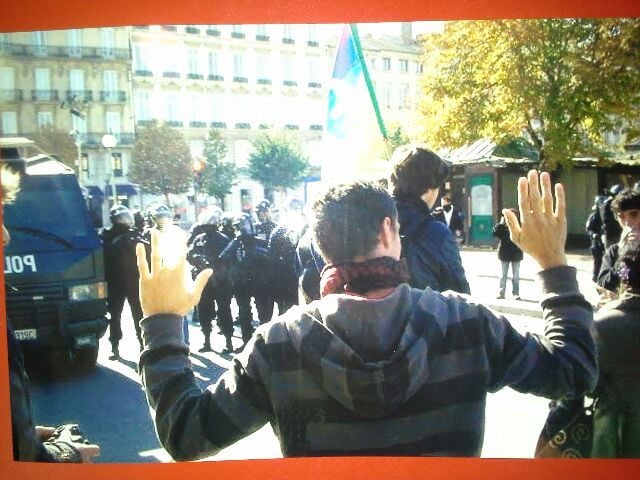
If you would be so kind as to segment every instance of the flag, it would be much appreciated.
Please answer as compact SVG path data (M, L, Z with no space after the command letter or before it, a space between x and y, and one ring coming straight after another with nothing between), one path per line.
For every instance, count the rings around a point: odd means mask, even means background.
M323 183L349 180L356 178L370 178L386 176L386 159L388 155L385 142L386 134L377 103L374 90L363 58L355 25L345 25L337 49L334 68L329 91L327 121L323 143L321 163L321 179Z

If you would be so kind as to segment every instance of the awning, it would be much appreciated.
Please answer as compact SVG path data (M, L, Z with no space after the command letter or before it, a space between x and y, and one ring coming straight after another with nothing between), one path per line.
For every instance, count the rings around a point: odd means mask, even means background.
M97 186L87 186L86 188L90 197L103 197L104 195L103 191Z
M118 196L129 196L138 195L138 191L135 185L129 184L120 184L115 186L116 188L116 192ZM112 196L112 190L111 185L107 185L106 188L107 195Z

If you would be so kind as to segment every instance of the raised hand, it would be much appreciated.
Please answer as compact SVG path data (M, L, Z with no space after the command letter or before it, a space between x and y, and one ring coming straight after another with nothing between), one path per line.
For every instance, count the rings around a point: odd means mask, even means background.
M520 222L513 211L504 209L503 213L510 231L511 240L525 252L532 256L539 264L542 269L550 268L567 264L565 253L565 245L567 233L565 191L561 184L555 184L555 211L553 207L554 201L549 173L545 172L539 173L535 170L530 170L527 178L521 177L518 181L518 201L520 213Z
M137 262L140 278L140 300L144 316L162 313L168 313L183 316L197 303L206 284L213 272L212 268L204 270L192 281L188 269L186 258L187 249L185 239L181 238L173 242L170 248L161 248L161 232L151 231L151 267L150 271L143 245L138 244L136 248ZM170 261L163 257L163 253L172 257Z

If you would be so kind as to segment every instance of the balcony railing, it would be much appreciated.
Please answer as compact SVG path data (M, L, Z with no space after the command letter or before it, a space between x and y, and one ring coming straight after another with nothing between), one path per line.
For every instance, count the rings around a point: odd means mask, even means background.
M80 133L80 140L83 146L92 147L102 147L102 138L106 132L90 132L88 133ZM116 133L112 135L114 135L116 139L116 147L120 146L131 145L135 143L135 133ZM140 125L141 121L136 122Z
M282 43L285 44L295 44L295 40L292 38L284 37L286 38L282 38Z
M187 79L199 80L203 80L204 79L204 75L203 74L195 73L187 73L186 78L187 76Z
M179 120L170 120L166 121L166 124L171 127L182 127L184 126L184 122Z
M239 39L243 39L245 38L245 34L240 32L231 32L231 38Z
M126 101L126 91L100 91L100 101L107 103L120 103Z
M319 42L318 41L314 41L310 40L308 41L307 42L307 46L313 47L317 47L319 46Z
M211 122L210 126L211 128L226 129L226 122L217 122L213 121L215 122Z
M311 88L321 88L321 83L317 82L308 82L308 87Z
M272 83L273 82L269 79L263 78L258 78L257 80L257 84L262 85L271 85Z
M185 28L185 32L191 34L198 34L200 33L200 29L196 27L190 26L188 26Z
M259 125L259 129L267 129L271 128L271 125L270 125L266 123L262 123Z
M59 101L59 95L57 90L32 90L32 101Z
M285 129L292 130L297 130L299 129L299 125L295 124L286 124L285 127Z
M252 126L248 123L243 122L239 122L235 124L235 128L238 129L250 129L251 127Z
M248 83L248 79L247 77L235 76L233 78L233 82L240 83Z
M215 81L223 81L224 79L224 78L222 75L212 74L209 75L208 76L208 80Z
M323 130L323 126L319 124L314 124L310 125L309 129L313 131L319 131Z
M150 70L146 70L140 69L142 70L135 70L134 73L136 76L149 77L153 76L153 72Z
M93 101L93 92L90 90L66 90L66 100L74 100L80 101L89 102Z
M207 122L201 121L190 121L189 126L193 128L206 128L207 126Z
M284 86L297 86L297 82L292 80L284 80L283 83Z
M221 32L219 30L215 29L207 29L206 32L207 35L210 36L220 36Z
M265 35L256 35L255 39L257 40L255 41L268 42L269 40L269 36Z
M177 32L177 26L175 25L162 25L161 28L163 31L172 32Z
M14 56L62 57L83 58L93 58L124 59L128 60L130 57L129 49L123 48L118 48L66 46L37 45L10 43L5 43L2 49L6 54Z
M5 101L23 101L23 91L16 89L0 89L0 100Z
M165 78L180 78L180 73L178 72L170 71L166 71L162 73L162 77Z

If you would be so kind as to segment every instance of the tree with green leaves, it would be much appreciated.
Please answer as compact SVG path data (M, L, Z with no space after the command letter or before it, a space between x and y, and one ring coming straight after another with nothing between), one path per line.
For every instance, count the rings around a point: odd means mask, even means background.
M220 205L223 210L225 209L224 199L227 194L231 193L231 189L235 185L238 174L238 170L234 162L225 158L227 151L227 146L222 138L219 130L215 129L210 129L203 153L206 164L203 173L203 186L207 193L218 199Z
M423 137L434 148L457 148L481 138L489 138L500 144L507 144L524 134L535 149L544 168L553 169L559 165L570 166L572 157L583 155L603 157L611 146L605 143L606 132L623 130L621 142L638 134L637 128L640 117L640 19L543 19L537 20L462 21L449 23L442 34L426 36L424 42L425 67L420 104Z
M302 182L309 167L308 159L301 154L291 138L281 134L271 134L265 133L257 138L253 143L254 151L249 157L248 173L251 178L265 187L267 197L270 190L283 190L294 187Z
M78 173L77 159L78 161L77 148L74 138L66 131L63 131L51 125L44 125L37 133L33 134L31 140L40 148L51 155L55 156L58 160L72 168Z
M171 207L169 194L178 194L187 192L193 183L192 161L189 148L183 135L178 131L165 124L160 125L154 121L137 132L131 163L128 173L130 180L139 184L144 191L148 193L165 196L166 204Z

